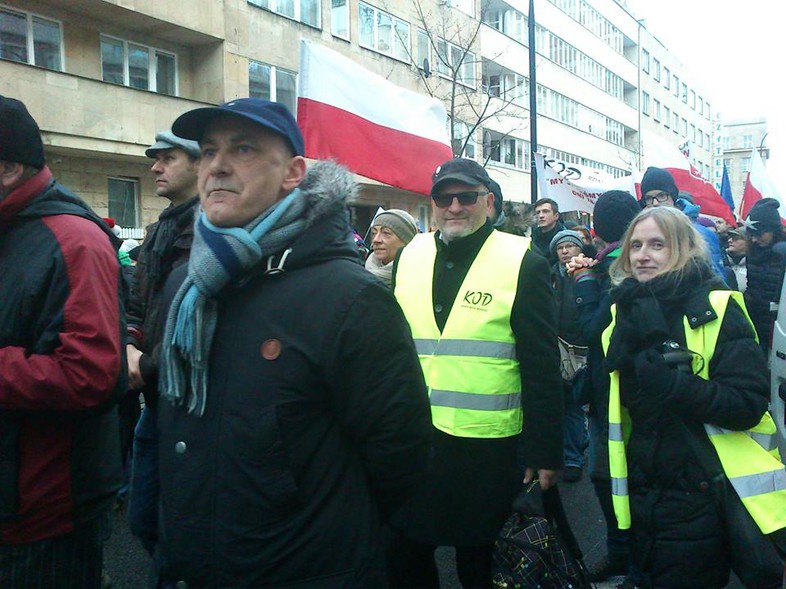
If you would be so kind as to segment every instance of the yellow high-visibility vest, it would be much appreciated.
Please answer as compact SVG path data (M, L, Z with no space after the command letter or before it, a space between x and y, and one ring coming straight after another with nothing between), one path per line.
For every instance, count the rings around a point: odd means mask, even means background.
M720 460L724 472L747 510L763 533L768 534L786 527L786 470L778 455L775 424L769 412L765 412L757 426L745 431L733 431L711 424L703 425ZM628 411L620 404L619 371L611 373L609 408L609 455L613 505L620 529L629 529L631 524L627 475L627 466L625 445L630 437L631 423ZM713 356L729 299L733 298L750 321L741 292L719 290L710 292L709 301L718 318L693 329L687 317L683 318L687 348L694 352L693 366L694 374L709 380L709 363ZM615 325L616 307L612 306L612 322L604 332L602 340L604 353L607 353Z
M502 438L519 434L522 428L521 382L514 335L509 323L522 262L530 246L529 239L495 231L488 237L472 264L458 292L441 334L434 315L432 290L437 249L434 234L417 235L402 251L397 265L395 295L410 325L429 392L434 427L453 436L473 438Z

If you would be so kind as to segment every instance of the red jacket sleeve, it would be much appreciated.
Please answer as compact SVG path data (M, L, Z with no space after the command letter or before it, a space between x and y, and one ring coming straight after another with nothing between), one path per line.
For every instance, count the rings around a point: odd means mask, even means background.
M122 369L119 293L119 263L106 235L92 221L72 215L60 215L42 218L58 244L52 260L51 281L47 292L40 293L42 308L30 322L39 338L55 341L47 350L9 346L0 348L0 410L70 411L97 407L111 399Z

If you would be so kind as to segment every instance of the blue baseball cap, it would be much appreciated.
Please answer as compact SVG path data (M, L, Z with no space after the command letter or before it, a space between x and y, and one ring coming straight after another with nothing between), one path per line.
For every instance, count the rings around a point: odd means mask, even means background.
M270 130L284 138L292 149L295 155L304 156L304 140L296 121L287 107L280 103L254 98L241 98L211 107L200 108L184 113L173 122L172 129L174 134L184 138L200 141L208 124L217 117L229 114L239 116L247 119Z

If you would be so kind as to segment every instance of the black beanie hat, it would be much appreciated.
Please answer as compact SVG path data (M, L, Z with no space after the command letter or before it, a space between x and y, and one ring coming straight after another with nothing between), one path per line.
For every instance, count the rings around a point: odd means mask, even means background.
M620 190L613 190L603 193L596 201L593 212L593 225L596 234L607 243L619 241L632 220L640 211L640 206L631 194Z
M494 195L494 207L497 215L501 215L503 208L503 197L502 193L501 188L497 182L490 178L489 179L489 185L488 187Z
M40 169L46 165L43 146L39 128L23 103L16 99L0 96L0 160L28 165Z
M781 226L781 219L778 210L780 204L779 201L773 198L763 198L755 203L749 212L746 224L748 235L759 235L764 232L776 232L780 230Z
M642 179L641 186L641 194L643 198L650 190L660 190L671 195L672 199L676 201L679 192L672 174L667 170L655 167L648 167Z

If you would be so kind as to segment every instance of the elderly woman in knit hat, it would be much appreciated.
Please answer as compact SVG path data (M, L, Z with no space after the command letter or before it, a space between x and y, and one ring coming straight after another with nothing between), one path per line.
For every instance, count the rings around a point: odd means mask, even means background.
M409 243L418 231L416 221L408 212L398 209L389 209L378 214L372 222L371 231L371 241L372 253L367 257L365 265L366 269L381 279L387 286L391 287L393 262L400 248Z
M581 234L571 230L563 230L556 233L550 243L549 248L552 256L558 260L553 267L553 284L557 306L557 313L556 317L558 330L564 398L564 434L563 443L564 467L561 478L564 482L571 483L580 481L584 466L584 450L586 449L588 436L583 412L573 393L573 387L578 371L586 364L587 350L587 343L580 328L573 278L567 274L567 263L581 253L584 245Z

